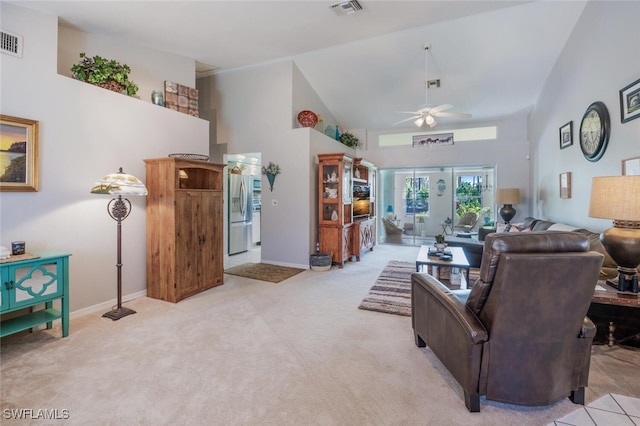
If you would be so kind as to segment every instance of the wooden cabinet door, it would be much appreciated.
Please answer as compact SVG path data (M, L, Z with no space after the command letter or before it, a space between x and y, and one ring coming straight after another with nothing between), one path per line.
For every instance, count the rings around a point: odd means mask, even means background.
M199 218L202 214L201 209L201 196L199 192L181 191L176 194L176 266L175 275L176 279L175 288L176 301L198 292L200 287L200 281L198 271L200 252L199 230L201 226Z
M223 262L222 255L223 251L222 242L222 231L219 227L219 223L222 223L222 193L218 191L202 193L200 225L201 243L200 249L199 266L201 289L206 289L219 285L223 283Z

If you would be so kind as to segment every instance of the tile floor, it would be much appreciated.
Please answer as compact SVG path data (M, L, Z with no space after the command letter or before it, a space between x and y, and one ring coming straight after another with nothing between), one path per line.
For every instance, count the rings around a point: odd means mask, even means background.
M259 263L261 260L261 246L257 245L254 245L246 252L241 253L229 256L230 255L225 254L224 259L224 269L226 269L246 263L250 262L253 263Z
M608 394L577 410L546 426L565 426L569 425L576 426L640 426L640 399L632 397L615 394Z

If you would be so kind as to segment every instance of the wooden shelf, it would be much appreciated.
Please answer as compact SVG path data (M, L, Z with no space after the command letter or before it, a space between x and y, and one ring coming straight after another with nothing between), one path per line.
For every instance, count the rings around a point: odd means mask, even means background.
M51 308L37 311L18 317L12 319L6 320L1 323L0 337L2 337L46 323L62 318L62 314L60 311Z

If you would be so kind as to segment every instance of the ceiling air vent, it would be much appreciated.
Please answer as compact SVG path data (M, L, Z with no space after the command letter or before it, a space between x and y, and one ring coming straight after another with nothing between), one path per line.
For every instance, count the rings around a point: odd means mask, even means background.
M334 4L335 5L329 6L339 15L349 15L357 12L363 9L359 2L356 0L352 0L350 1L346 1Z
M22 53L23 37L19 35L0 29L0 52L18 57L22 57Z

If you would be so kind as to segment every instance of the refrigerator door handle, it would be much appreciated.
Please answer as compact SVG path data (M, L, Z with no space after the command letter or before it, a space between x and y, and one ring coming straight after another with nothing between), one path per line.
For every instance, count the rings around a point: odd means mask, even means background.
M247 217L246 216L245 212L246 208L246 204L245 193L246 192L245 185L245 181L241 179L240 188L240 212L243 218Z

